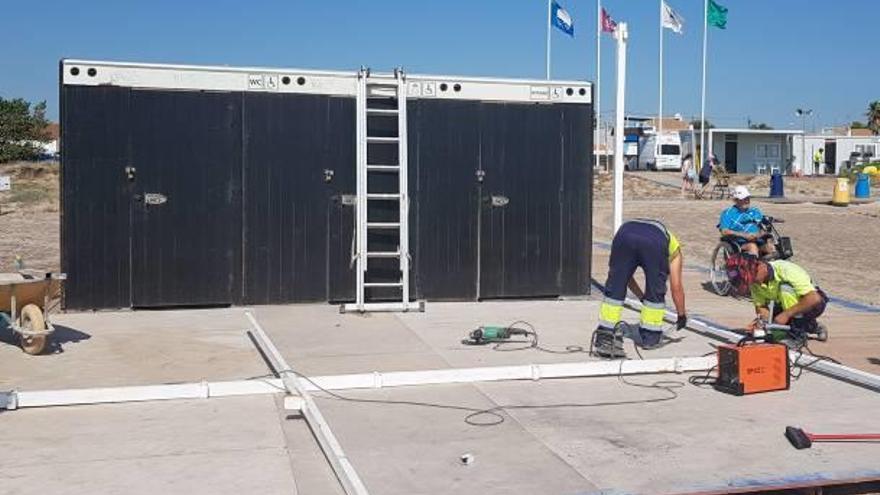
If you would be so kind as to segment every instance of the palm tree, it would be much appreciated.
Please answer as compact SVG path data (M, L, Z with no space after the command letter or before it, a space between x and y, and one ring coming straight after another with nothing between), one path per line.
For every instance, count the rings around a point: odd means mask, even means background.
M874 134L880 134L880 100L870 102L866 115L868 124L868 127L872 130Z

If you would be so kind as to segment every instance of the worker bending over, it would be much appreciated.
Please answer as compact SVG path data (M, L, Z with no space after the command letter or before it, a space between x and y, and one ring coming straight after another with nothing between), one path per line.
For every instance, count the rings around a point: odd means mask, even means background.
M674 304L678 315L677 328L682 329L687 323L682 275L683 260L678 239L659 221L644 219L636 219L624 223L617 232L612 243L608 275L605 286L604 299L600 307L599 324L593 335L593 346L595 354L610 358L626 357L623 347L623 337L631 338L638 346L647 349L657 347L661 342L665 311L666 284L669 279ZM643 303L639 327L630 326L620 320L628 286ZM639 266L644 271L646 283L643 292L633 277Z
M733 287L742 295L750 294L758 318L765 322L771 321L781 325L790 325L795 337L804 337L808 334L815 335L818 340L825 341L828 337L827 328L818 322L817 318L822 315L829 299L822 290L814 285L809 274L803 268L792 262L781 260L768 262L737 254L727 259L727 275ZM747 326L750 331L754 330L758 322L754 321ZM769 307L773 302L773 314Z

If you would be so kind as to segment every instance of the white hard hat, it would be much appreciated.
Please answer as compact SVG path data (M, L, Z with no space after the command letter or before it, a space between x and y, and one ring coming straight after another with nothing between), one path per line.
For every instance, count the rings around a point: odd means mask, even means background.
M747 187L741 185L735 187L732 192L732 197L738 200L743 200L748 198L751 196L749 191Z

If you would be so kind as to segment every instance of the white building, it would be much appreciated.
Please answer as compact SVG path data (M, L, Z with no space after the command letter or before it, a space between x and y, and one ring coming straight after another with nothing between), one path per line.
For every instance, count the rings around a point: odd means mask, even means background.
M797 170L791 167L800 152L793 144L794 139L804 135L801 130L773 130L725 128L708 129L707 138L709 148L726 168L729 173L746 174L769 174L777 171L784 174Z
M798 136L794 138L794 148L797 153L793 165L795 170L802 170L807 176L816 173L813 158L817 150L822 149L825 161L825 167L820 167L819 174L839 174L839 172L865 160L878 160L880 149L880 136L856 136L808 135L804 137ZM807 160L805 165L800 159L801 149Z

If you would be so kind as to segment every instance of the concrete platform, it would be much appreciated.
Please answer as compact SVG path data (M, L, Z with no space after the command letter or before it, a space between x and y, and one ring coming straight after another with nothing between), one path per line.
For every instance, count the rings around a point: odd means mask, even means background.
M823 444L806 451L795 451L782 436L785 425L793 424L817 431L854 431L877 429L873 414L880 406L880 395L805 371L790 391L736 398L688 384L686 374L424 386L342 392L345 398L429 402L422 406L339 400L318 392L314 396L352 462L372 494L454 493L479 494L671 493L817 478L880 477L878 444ZM249 397L23 410L0 413L0 436L13 454L0 457L0 484L7 493L308 493L343 493L303 419L283 411L278 396ZM425 313L352 315L326 304L255 307L254 313L291 365L307 375L583 361L596 320L597 301L507 301L482 303L429 303ZM265 375L268 370L244 332L247 325L241 308L215 310L65 314L57 318L58 324L90 337L61 344L63 352L48 356L30 357L11 346L0 346L0 374L4 389L28 390L253 378ZM538 329L541 345L554 352L464 346L459 341L479 324L508 324L522 318ZM716 342L685 330L679 340L643 357L697 356L711 351ZM503 406L494 417L483 415L476 419L504 419L496 426L472 426L464 421L469 412ZM472 453L475 463L462 466L459 456ZM667 389L642 387L663 380Z
M237 379L266 374L266 369L253 345L244 335L248 324L240 308L203 310L134 311L60 314L52 316L56 331L50 339L48 353L37 356L26 355L14 344L10 330L0 332L0 390L15 388L21 390L77 388L190 382L208 379L215 380Z

